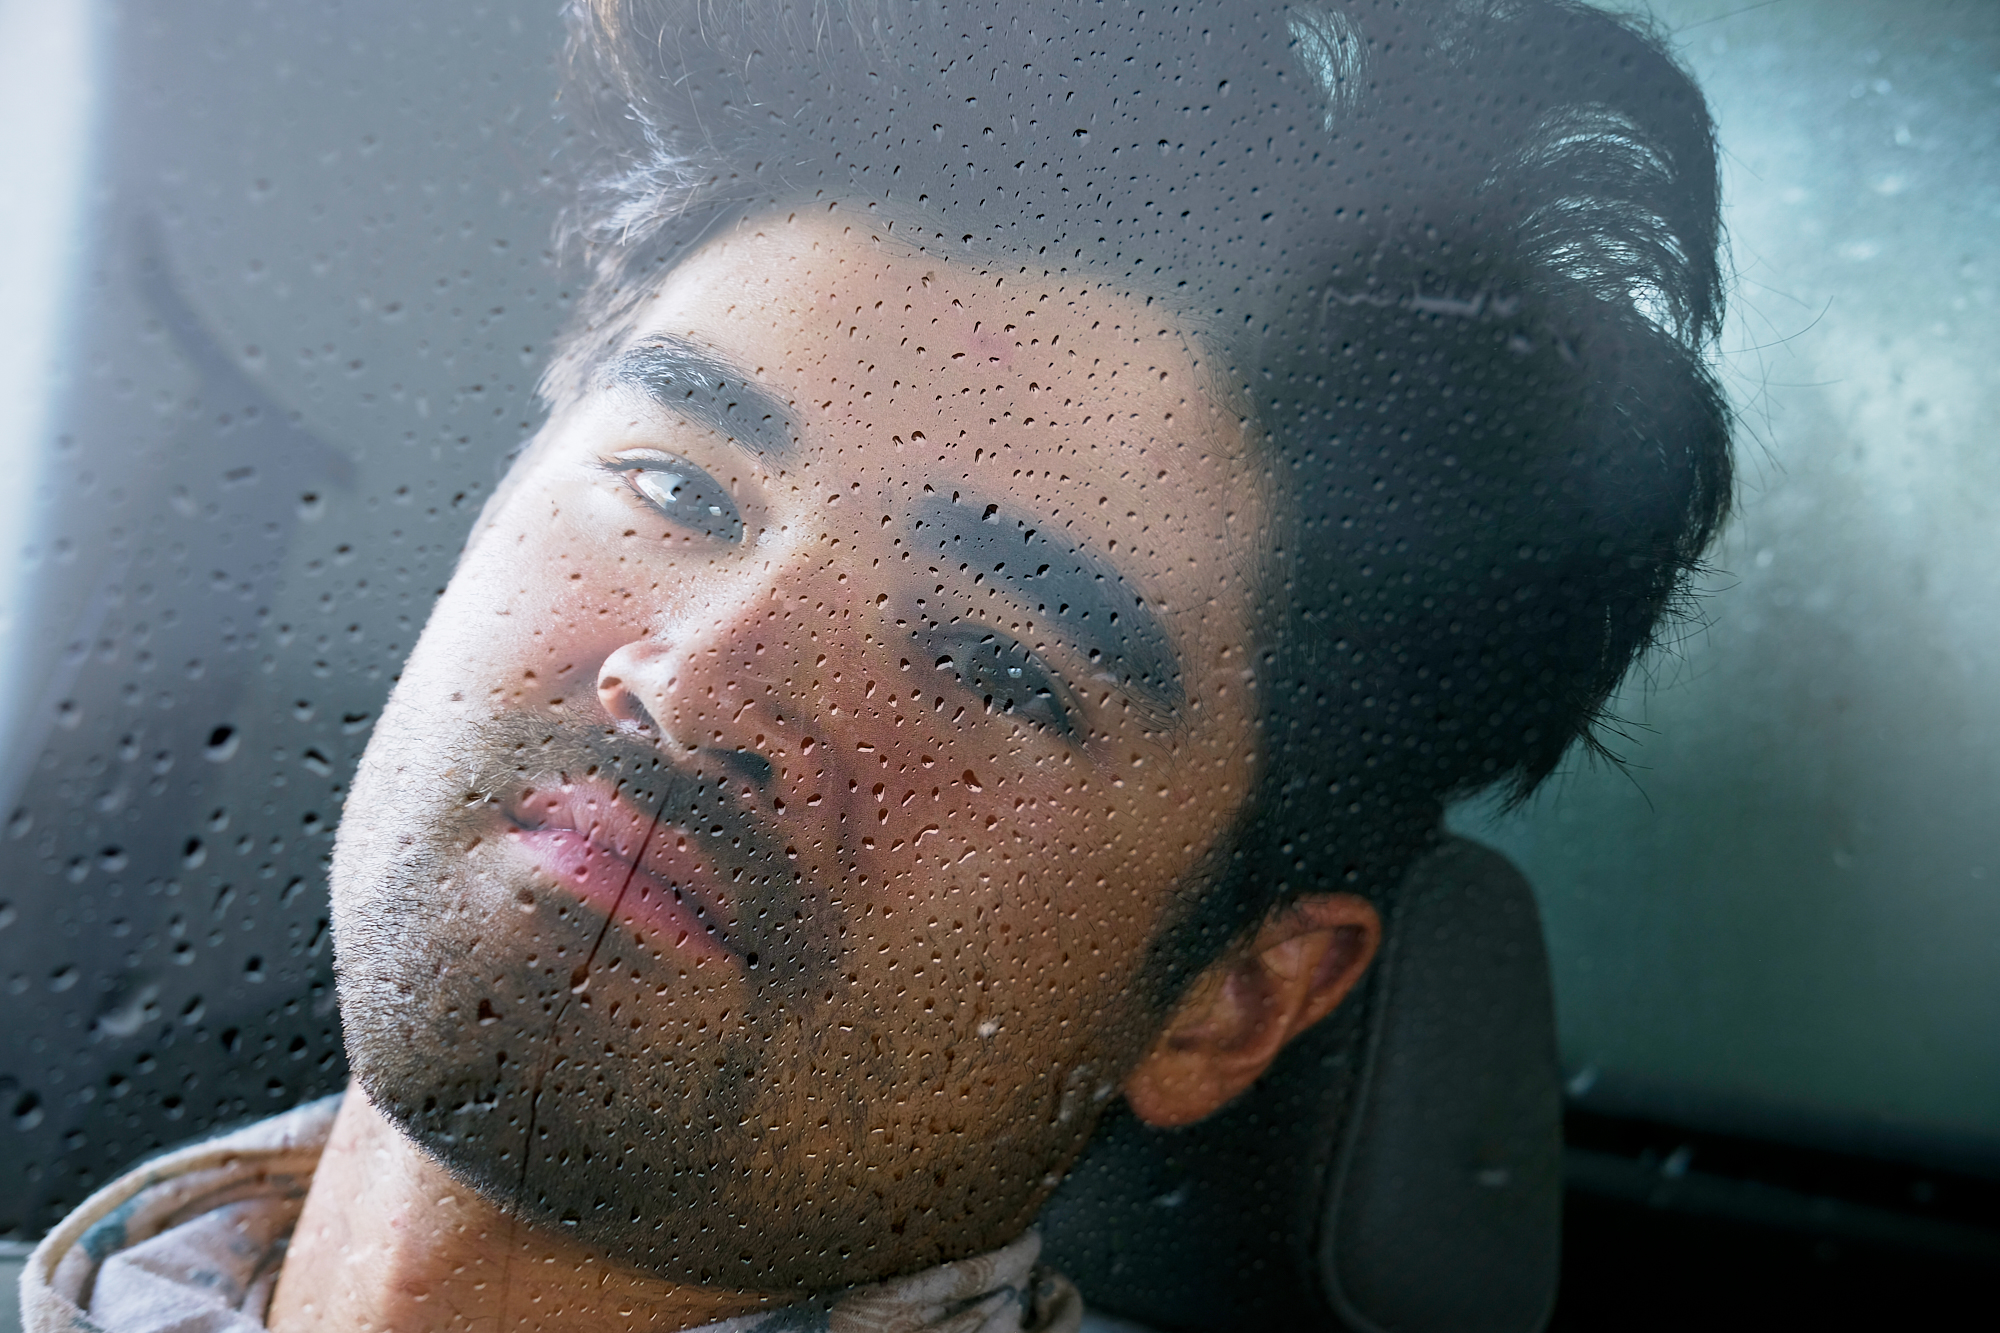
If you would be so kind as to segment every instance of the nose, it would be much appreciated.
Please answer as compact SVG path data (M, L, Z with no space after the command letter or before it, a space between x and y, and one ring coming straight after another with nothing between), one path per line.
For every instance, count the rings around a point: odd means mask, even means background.
M639 640L615 649L605 660L600 669L596 685L600 705L614 721L640 726L664 737L666 733L646 701L647 694L657 697L673 683L670 664L659 660L664 656L650 640Z
M652 732L668 750L739 756L731 765L751 783L811 752L814 771L850 750L847 739L870 751L883 740L870 720L882 712L901 670L868 589L859 588L842 566L821 560L776 558L739 577L703 579L648 623L632 624L608 642L596 676L599 704L612 719Z
M688 616L677 616L614 648L602 661L596 679L598 702L611 719L652 732L665 747L683 752L701 751L720 758L736 775L760 787L768 784L774 771L771 758L784 748L779 733L793 710L777 686L796 674L785 669L789 659L758 598L715 599Z
M704 664L701 657L721 658L725 650L720 644L682 644L651 635L619 646L602 662L597 681L598 702L614 720L643 728L684 749L730 749L731 734L755 700L759 685L749 677L746 664L714 661Z
M608 659L597 683L599 699L606 712L617 721L634 724L660 737L664 743L702 751L721 767L761 792L769 788L776 773L773 763L756 749L735 749L719 744L704 745L680 740L662 725L645 702L643 676L648 670L659 670L658 655L636 651L639 645L627 645L613 654L613 659L623 655L623 661Z

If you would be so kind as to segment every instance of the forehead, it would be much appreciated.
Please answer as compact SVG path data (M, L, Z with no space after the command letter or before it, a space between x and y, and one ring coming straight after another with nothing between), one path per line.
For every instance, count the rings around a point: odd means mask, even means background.
M690 336L728 353L757 378L810 392L801 406L809 413L872 428L923 415L939 418L950 430L923 436L932 450L1068 452L1085 464L1134 468L1138 452L1174 451L1173 467L1221 483L1237 471L1241 434L1212 364L1163 303L1113 290L1078 274L978 266L961 254L927 252L881 230L846 224L835 217L791 215L747 224L681 262L637 314L631 343L659 333Z

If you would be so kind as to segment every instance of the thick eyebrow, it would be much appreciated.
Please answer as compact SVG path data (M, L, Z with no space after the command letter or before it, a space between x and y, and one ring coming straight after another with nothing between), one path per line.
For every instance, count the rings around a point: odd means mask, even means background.
M1174 723L1184 701L1181 666L1173 644L1154 612L1107 559L1091 550L1068 543L1032 521L968 495L927 498L913 519L917 550L940 553L1011 588L1022 601L1047 618L1054 630L1105 671L1124 693L1162 724Z
M636 388L668 411L714 430L755 453L784 457L793 451L795 440L786 405L744 371L674 335L654 334L619 351L604 360L594 377L600 385Z

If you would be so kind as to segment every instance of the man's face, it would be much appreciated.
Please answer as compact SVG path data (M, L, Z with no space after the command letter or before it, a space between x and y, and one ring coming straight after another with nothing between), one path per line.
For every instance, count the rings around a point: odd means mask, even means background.
M977 272L841 223L771 217L711 244L675 269L585 395L550 422L496 497L408 664L348 802L333 874L343 1010L356 1072L373 1099L442 1161L500 1203L641 1268L685 1281L780 1291L861 1281L1000 1244L1025 1226L1156 1028L1132 984L1165 911L1240 809L1255 767L1249 657L1262 492L1187 340L1147 304L1075 281Z

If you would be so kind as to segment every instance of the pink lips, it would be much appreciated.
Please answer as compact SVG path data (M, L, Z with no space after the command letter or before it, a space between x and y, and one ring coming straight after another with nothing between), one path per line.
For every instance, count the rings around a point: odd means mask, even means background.
M536 793L530 817L517 822L541 826L514 828L507 833L541 868L583 902L614 917L646 938L703 960L739 961L709 922L728 927L708 905L715 897L716 873L678 828L633 817L617 803L571 787L559 793ZM580 824L592 831L588 835L569 825Z

